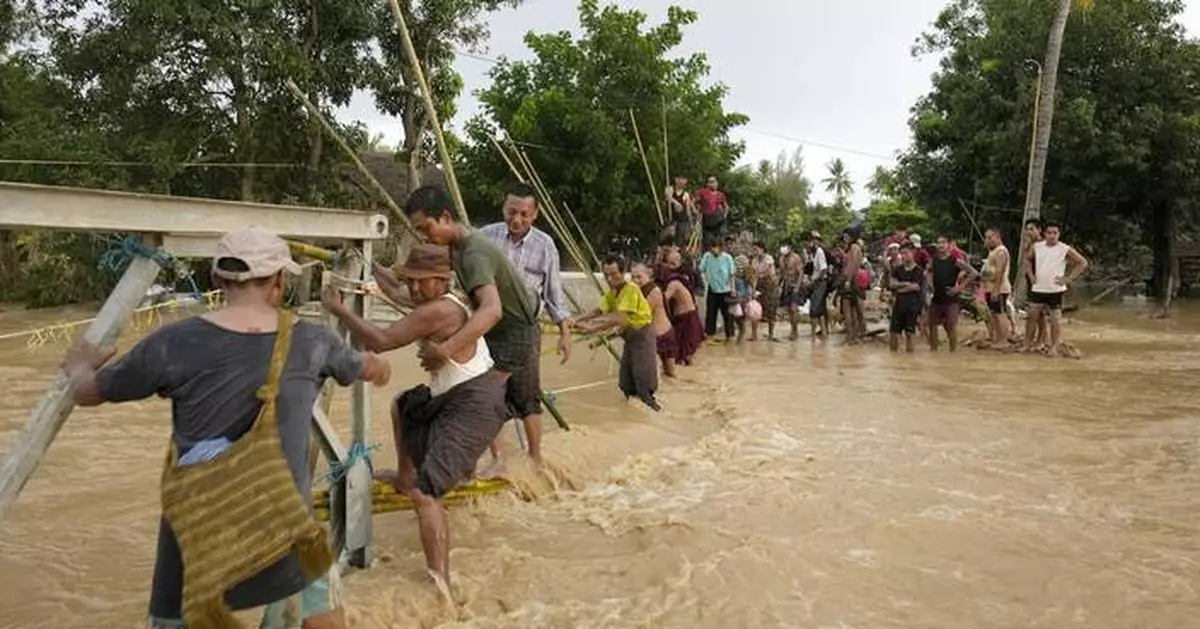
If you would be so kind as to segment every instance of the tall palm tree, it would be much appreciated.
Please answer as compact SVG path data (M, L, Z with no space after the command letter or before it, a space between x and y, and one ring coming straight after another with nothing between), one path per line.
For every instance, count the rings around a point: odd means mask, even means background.
M1044 61L1041 70L1040 99L1037 109L1035 123L1035 144L1031 160L1023 222L1040 217L1044 178L1050 143L1057 85L1057 76L1066 27L1072 7L1077 6L1085 10L1091 8L1093 0L1059 0L1057 11L1050 30ZM1018 303L1023 302L1027 289L1025 275L1018 270L1015 293ZM1024 260L1027 243L1023 237L1019 251L1018 260Z
M850 195L854 193L854 185L843 161L839 158L835 158L827 164L829 175L820 182L825 186L826 191L835 194L835 204L839 207L844 208L848 207Z

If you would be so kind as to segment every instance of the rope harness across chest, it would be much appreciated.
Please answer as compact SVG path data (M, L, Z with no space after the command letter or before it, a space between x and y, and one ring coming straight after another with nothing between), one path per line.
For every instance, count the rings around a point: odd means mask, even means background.
M288 467L279 434L276 402L280 389L280 382L290 349L294 322L290 311L280 310L277 335L271 357L267 381L257 394L263 404L251 429L224 453L213 460L178 467L179 453L172 439L165 462L162 478L162 510L178 541L183 559L183 618L190 629L228 629L241 627L224 601L224 595L230 588L267 568L295 549L304 575L312 581L328 571L334 561L325 529L312 519Z

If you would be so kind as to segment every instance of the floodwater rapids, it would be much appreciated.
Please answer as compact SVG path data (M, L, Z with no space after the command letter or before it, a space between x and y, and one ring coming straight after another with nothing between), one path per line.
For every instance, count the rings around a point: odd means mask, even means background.
M706 349L702 361L661 392L666 412L656 415L623 402L613 383L561 393L559 404L574 430L561 433L546 416L548 474L515 465L514 477L538 496L532 503L501 495L453 509L451 517L456 606L441 605L426 580L412 513L377 515L373 568L350 575L342 585L351 626L365 628L956 628L1184 628L1200 624L1200 508L1199 311L1183 306L1172 321L1151 321L1133 308L1085 310L1064 329L1086 356L1080 361L981 352L889 354L883 344L844 349L839 342L755 343ZM158 479L169 428L167 403L151 401L75 411L0 529L0 628L143 627L158 514ZM0 342L0 451L7 448L54 375L62 344L29 350L20 340ZM560 389L614 378L608 357L580 346L566 368L544 356L545 388ZM392 386L372 394L374 440L390 445L386 406L391 395L420 378L410 353L399 352ZM0 333L32 327L81 313L0 313ZM346 438L348 392L338 391L333 416ZM385 465L395 460L388 445L376 457Z

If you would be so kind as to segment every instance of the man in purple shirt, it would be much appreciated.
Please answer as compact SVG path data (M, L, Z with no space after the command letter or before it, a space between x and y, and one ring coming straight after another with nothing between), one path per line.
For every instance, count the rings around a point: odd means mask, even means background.
M484 226L480 231L498 245L521 275L535 303L545 308L551 320L560 330L558 352L564 365L571 355L572 342L568 312L564 303L564 292L560 270L559 252L551 236L533 226L538 216L539 207L535 192L529 185L517 183L508 189L503 208L504 222ZM532 346L533 353L525 368L513 373L508 381L507 400L511 417L522 419L527 437L529 454L536 463L541 464L541 446L540 359L541 347L540 333ZM483 476L496 476L504 474L506 455L499 436L491 449L495 462Z

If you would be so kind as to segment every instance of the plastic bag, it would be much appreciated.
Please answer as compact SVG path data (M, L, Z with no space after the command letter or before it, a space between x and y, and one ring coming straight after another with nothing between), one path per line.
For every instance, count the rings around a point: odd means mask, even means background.
M761 321L763 314L762 304L756 300L750 300L745 306L745 316L752 321Z

